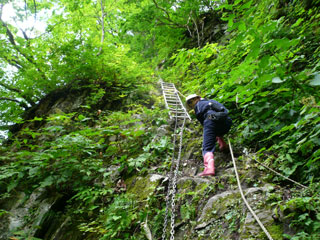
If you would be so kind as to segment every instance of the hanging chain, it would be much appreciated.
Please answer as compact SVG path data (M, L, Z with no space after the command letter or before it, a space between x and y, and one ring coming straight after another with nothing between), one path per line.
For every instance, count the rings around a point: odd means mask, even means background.
M166 209L164 223L163 229L162 240L165 240L166 238L166 230L168 223L168 216L170 201L170 196L172 192L171 190L172 184L172 180L174 165L175 154L176 140L176 134L178 122L177 111L177 107L176 105L176 109L175 124L174 130L173 149L173 153L171 162L171 166L169 176L169 180L168 189L166 197Z
M172 182L172 189L171 208L171 213L172 211L171 218L171 229L170 233L171 235L170 240L174 240L174 236L175 230L174 231L175 213L175 197L176 191L177 177L179 169L181 156L182 147L183 137L183 133L186 120L186 113L184 116L183 123L181 127L180 138L179 150L177 159L176 166Z
M181 127L180 134L180 138L178 155L177 159L176 164L173 163L175 163L175 159L174 155L176 142L176 132L178 123L178 119L177 116L175 122L174 143L174 149L169 177L169 183L168 190L166 198L166 208L164 224L162 238L162 240L166 240L166 230L168 223L168 217L170 202L171 204L171 227L170 236L171 234L170 240L174 240L174 236L175 230L174 231L175 213L175 199L177 180L178 173L181 159L182 146L183 138L183 133L186 120L186 115L184 115L183 123ZM175 165L175 170L174 168L174 164ZM171 195L171 200L170 198Z
M187 118L191 119L183 105L179 97L178 92L173 85L174 90L175 90L174 94L176 95L175 108L175 123L173 143L173 151L170 170L169 177L168 189L166 197L166 209L165 213L163 231L162 236L162 240L166 240L168 222L168 218L170 209L171 209L171 215L170 222L171 220L170 240L174 240L174 236L175 230L174 231L175 215L175 198L177 187L177 180L179 169L182 149L183 135L186 119ZM178 110L184 110L183 121L182 126L178 129L180 130L179 135L180 138L178 155L175 159L175 154L176 148L178 125L179 125L178 120L181 115L178 114ZM167 108L172 110L169 103L166 99L165 89L166 88L162 86L164 96ZM179 104L179 109L177 108Z

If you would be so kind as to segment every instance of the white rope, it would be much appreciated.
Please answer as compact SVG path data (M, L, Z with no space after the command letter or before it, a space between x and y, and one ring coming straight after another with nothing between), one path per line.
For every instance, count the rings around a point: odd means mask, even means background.
M252 160L256 161L259 164L265 168L279 176L280 176L285 179L294 183L302 188L303 188L307 189L308 187L302 184L287 177L270 168L264 164L255 159L250 158L252 157L246 156Z
M229 137L228 140L228 141L230 152L233 162L234 167L237 180L239 190L242 198L247 207L264 232L268 238L269 240L273 240L273 239L258 217L254 212L247 201L242 190L241 184L237 170L236 164L233 153L232 148Z
M185 98L186 98L186 96L182 94L179 90L176 89L176 90L179 94Z

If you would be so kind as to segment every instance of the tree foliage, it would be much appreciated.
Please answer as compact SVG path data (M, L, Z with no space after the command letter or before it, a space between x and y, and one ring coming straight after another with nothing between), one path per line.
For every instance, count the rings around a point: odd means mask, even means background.
M263 148L274 152L274 156L270 160L288 175L296 174L309 180L316 176L319 178L317 167L312 164L320 158L318 153L319 145L319 103L319 62L315 60L315 55L319 55L319 45L310 43L319 42L319 37L314 34L318 31L319 9L315 6L308 9L301 3L292 3L283 7L268 1L264 1L258 4L253 1L236 1L232 4L224 3L216 11L223 11L221 18L227 22L230 38L224 46L213 42L199 49L181 49L171 58L175 67L168 69L166 77L173 80L178 78L183 79L181 83L185 91L201 93L209 97L215 97L228 104L238 124L237 128L243 142L251 145L255 143L254 148L259 149ZM291 12L288 17L281 16L281 11ZM306 170L310 174L305 174Z
M22 1L5 0L0 3L0 128L5 129L14 122L34 123L42 129L24 128L17 135L10 137L12 151L6 153L9 147L4 146L2 151L0 184L8 195L21 184L26 186L54 188L62 192L72 188L78 211L71 213L79 217L82 232L96 232L104 239L129 238L129 232L138 227L132 221L144 221L147 213L140 210L137 202L127 206L124 201L132 201L126 196L114 195L114 186L107 190L102 186L96 186L94 181L105 181L108 177L105 166L116 165L129 176L132 172L146 172L147 168L165 156L170 147L168 139L163 138L157 142L151 140L154 134L152 126L162 122L162 115L157 111L153 112L139 105L123 107L124 112L105 113L105 118L97 120L91 111L107 103L111 99L127 103L133 100L148 105L140 95L134 98L132 94L148 95L149 83L154 81L152 77L158 73L167 81L175 82L183 93L196 93L223 102L229 109L234 120L233 141L258 153L260 160L284 174L316 189L319 181L320 135L320 101L319 97L320 75L320 29L319 25L320 15L319 0L310 1L234 0L221 1L201 0L182 1L178 0L118 0L85 0L30 0ZM287 201L278 201L280 208L292 221L292 226L298 233L291 239L312 239L319 230L319 198L311 191ZM86 106L82 106L78 112L29 117L28 113L37 108L43 98L65 87L75 89L90 89ZM141 126L130 120L134 115L145 113L149 127ZM11 7L15 12L11 18L5 18L5 11ZM45 22L45 30L39 30L34 24ZM95 221L90 218L92 211L98 216ZM286 184L275 176L273 180ZM105 207L103 200L111 204ZM159 118L155 124L154 118Z
M77 1L48 1L41 3L31 1L23 5L23 9L15 8L17 16L24 18L32 13L36 19L35 6L38 10L48 8L51 15L50 19L45 19L47 24L45 31L41 33L32 32L30 36L26 35L31 29L18 29L17 24L9 23L1 18L1 39L2 43L1 66L1 93L0 106L4 122L14 122L21 112L33 106L45 95L57 88L70 84L77 86L93 82L104 82L108 86L116 84L120 86L128 86L136 82L147 70L140 70L133 58L127 55L130 47L120 42L117 36L118 27L121 17L117 15L121 10L122 2L117 2L118 6L111 1L102 1L98 2L92 1L81 2ZM1 4L1 14L6 8L8 3ZM25 15L18 14L23 11Z

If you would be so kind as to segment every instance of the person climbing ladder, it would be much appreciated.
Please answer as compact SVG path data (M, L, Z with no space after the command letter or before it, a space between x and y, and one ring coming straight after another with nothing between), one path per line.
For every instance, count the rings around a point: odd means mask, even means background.
M226 151L228 147L222 136L229 132L232 125L232 119L228 115L228 110L220 103L214 100L209 100L202 98L196 94L192 94L187 97L186 100L187 105L190 109L194 109L197 120L203 125L203 146L202 152L204 163L205 168L203 172L198 175L201 176L211 176L215 175L214 159L214 155L216 142L218 142L220 151Z

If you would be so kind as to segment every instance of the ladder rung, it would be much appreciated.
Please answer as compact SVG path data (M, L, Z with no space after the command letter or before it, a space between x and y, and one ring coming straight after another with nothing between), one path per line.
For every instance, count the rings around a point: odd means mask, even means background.
M183 119L185 117L183 116L179 116L175 117L177 116L173 116L173 118L179 118ZM186 117L187 119L187 116Z
M162 86L163 89L173 90L177 90L176 89L175 87L166 86Z
M165 93L166 97L172 97L179 98L174 94L168 94L166 95Z
M166 99L175 99L179 100L179 98L175 97L166 97Z
M169 83L163 82L161 80L161 86L166 104L166 106L169 111L169 115L171 119L173 118L180 119L187 118L191 120L191 119L182 102L178 94L178 92L173 83Z
M174 112L170 112L171 115L176 116L184 116L185 114L185 112L180 112L176 113Z
M169 94L171 95L166 95L166 98L173 98L180 99L176 96L178 95Z
M174 113L184 113L186 112L182 109L177 111L172 110L169 112Z
M178 117L186 115L185 113L180 113L178 114L173 114L174 116L178 116Z

